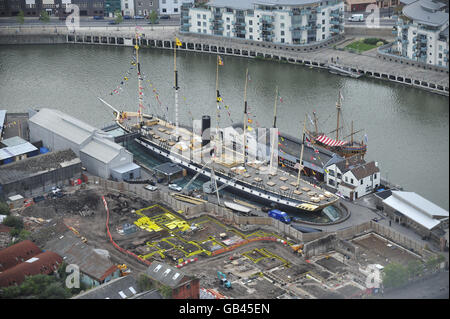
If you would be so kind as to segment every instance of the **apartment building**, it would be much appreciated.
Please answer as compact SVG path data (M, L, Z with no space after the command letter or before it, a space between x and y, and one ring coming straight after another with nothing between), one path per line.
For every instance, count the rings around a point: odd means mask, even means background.
M448 5L442 2L429 0L402 0L404 5L401 16L399 15L396 29L397 35L397 50L400 55L409 59L420 62L437 66L449 67L449 56L448 52L449 46L449 20Z
M281 0L276 3L269 0L212 0L203 5L186 5L181 8L181 31L236 38L243 38L258 41L297 45L323 41L344 32L344 0L332 0L328 1L314 0Z
M153 10L157 12L158 12L159 6L159 0L134 0L134 6L136 15L147 17Z
M159 13L162 15L180 15L181 13L181 7L184 3L189 4L193 4L195 0L159 0Z

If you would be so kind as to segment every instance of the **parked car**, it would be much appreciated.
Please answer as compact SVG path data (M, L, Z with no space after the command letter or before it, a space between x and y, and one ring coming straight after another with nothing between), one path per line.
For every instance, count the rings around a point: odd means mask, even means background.
M364 18L363 14L354 14L350 17L349 17L348 21L353 22L364 22Z
M157 20L153 23L150 21L149 20L148 24L159 24L159 21Z
M104 18L104 16L93 16L93 19L98 20L103 20Z
M163 19L170 19L170 16L168 15L162 15L158 18Z
M123 18L124 19L132 19L132 17L128 15L124 15Z
M113 21L108 22L109 25L115 25L119 23L117 22L113 20Z
M33 198L33 201L36 203L40 202L45 200L45 197L41 195L42 196L37 196Z
M284 223L289 224L291 221L290 217L284 212L277 209L273 209L268 212L268 216L276 219Z
M176 184L170 184L168 185L169 189L180 192L182 189L181 187Z
M144 19L145 17L144 16L137 15L133 17L135 18L133 19Z
M146 185L144 188L147 190L151 191L155 191L159 188L156 186L150 185Z

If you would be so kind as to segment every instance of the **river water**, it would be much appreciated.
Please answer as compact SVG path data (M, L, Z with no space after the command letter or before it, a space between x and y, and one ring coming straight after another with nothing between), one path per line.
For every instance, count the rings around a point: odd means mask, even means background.
M352 119L355 130L364 129L355 136L361 140L366 133L368 138L368 151L365 159L378 161L383 177L409 191L414 191L445 209L449 210L449 115L448 98L396 84L373 79L353 79L330 74L326 71L295 65L224 56L224 65L219 68L219 89L225 106L220 112L221 126L243 121L243 110L245 71L248 66L250 76L247 95L249 109L254 126L269 127L273 124L273 113L276 85L282 102L278 98L277 115L277 125L283 132L300 137L305 114L317 113L320 130L327 133L336 129L336 102L339 90L343 94L342 115L344 130L339 136L349 135ZM132 64L132 48L107 46L71 45L37 45L15 46L0 46L0 108L13 112L26 111L30 108L55 108L98 127L112 122L111 111L96 98L101 97L119 109L137 110L137 85L136 72ZM216 122L215 82L216 78L216 56L198 53L177 52L177 68L179 72L179 117L182 124L190 125L192 117L198 119L205 114L211 115L213 127ZM145 76L143 83L145 112L149 113L168 114L174 120L173 52L164 50L140 49L141 70ZM110 93L119 86L118 93Z

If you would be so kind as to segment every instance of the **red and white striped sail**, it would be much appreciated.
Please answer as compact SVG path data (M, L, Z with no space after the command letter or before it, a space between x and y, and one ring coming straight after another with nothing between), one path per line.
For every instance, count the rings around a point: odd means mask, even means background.
M331 147L340 146L347 144L349 142L344 141L340 141L330 138L323 134L317 137L316 140L317 141Z

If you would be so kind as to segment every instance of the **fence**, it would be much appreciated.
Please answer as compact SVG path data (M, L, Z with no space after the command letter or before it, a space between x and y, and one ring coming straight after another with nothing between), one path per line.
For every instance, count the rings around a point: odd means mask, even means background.
M428 250L426 246L391 228L380 224L374 221L370 221L333 232L325 232L303 233L275 219L268 217L259 217L239 216L228 209L211 203L203 203L195 206L177 200L169 195L158 190L153 192L145 190L141 185L131 184L106 180L99 177L90 176L89 181L107 190L112 190L132 193L142 198L150 201L161 202L177 211L183 211L184 216L188 219L202 215L210 215L217 218L222 218L227 222L237 225L239 228L244 225L259 225L271 227L277 232L283 234L291 240L297 242L310 242L334 233L337 239L348 240L367 233L374 232L400 245L421 255L425 258L435 255L434 253ZM242 242L243 245L248 242Z

